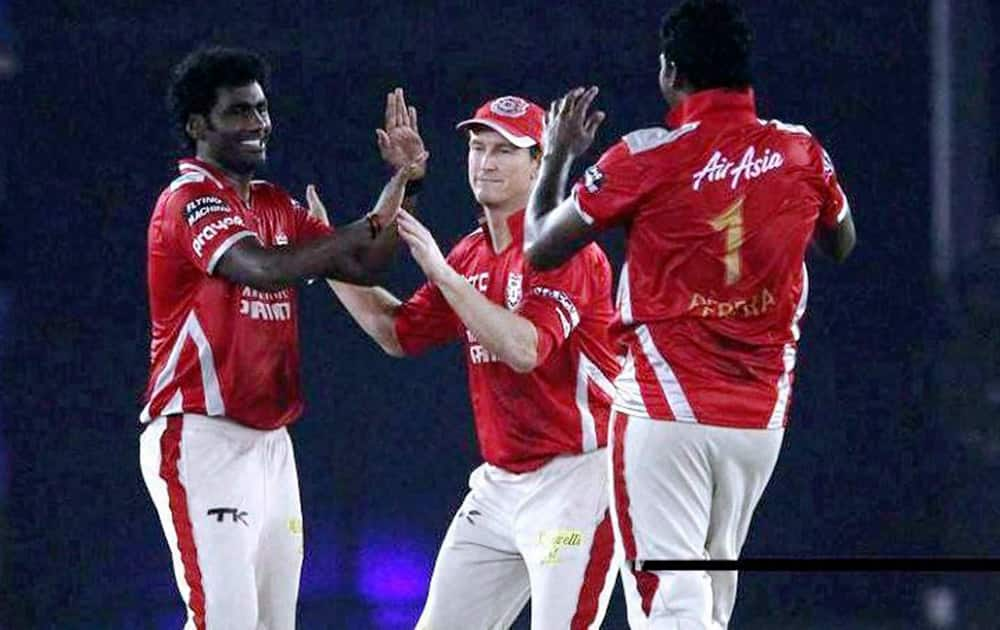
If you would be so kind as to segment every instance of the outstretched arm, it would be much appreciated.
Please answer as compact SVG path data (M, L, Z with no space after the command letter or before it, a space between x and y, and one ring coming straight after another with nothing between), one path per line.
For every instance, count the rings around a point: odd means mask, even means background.
M530 265L541 270L551 269L561 265L583 246L595 238L595 232L578 211L572 198L563 199L573 160L588 149L605 115L602 111L588 112L589 108L598 92L598 87L572 89L561 99L552 103L546 115L544 146L541 168L530 197L525 216L525 253Z
M492 302L475 288L447 262L430 232L414 217L405 211L401 211L398 220L400 236L409 247L412 255L427 277L440 291L454 312L485 349L517 372L529 372L538 365L538 332L531 321Z

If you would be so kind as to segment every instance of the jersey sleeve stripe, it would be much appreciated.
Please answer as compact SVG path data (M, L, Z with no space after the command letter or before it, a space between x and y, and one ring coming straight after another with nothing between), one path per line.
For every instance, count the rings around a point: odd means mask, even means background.
M230 247L238 241L248 236L256 236L253 232L245 230L236 233L228 237L214 252L207 264L207 272L213 275L215 267L222 256Z
M697 423L698 421L682 388L672 368L656 347L650 330L646 324L636 327L636 334L639 340L641 350L655 373L660 386L665 396L671 412L675 419L680 422Z
M837 215L836 220L838 224L842 223L845 218L850 214L850 206L847 198L841 186L837 183L838 190L843 200L843 204L840 210Z

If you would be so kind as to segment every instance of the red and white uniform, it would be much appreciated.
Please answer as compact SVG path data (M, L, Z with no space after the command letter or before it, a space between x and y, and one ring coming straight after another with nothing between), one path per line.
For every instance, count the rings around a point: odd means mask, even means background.
M809 283L803 257L818 223L834 228L850 211L829 156L804 127L757 119L752 91L705 90L689 96L667 116L668 128L641 129L625 136L589 168L572 193L579 215L599 229L622 224L627 232L626 264L621 275L615 331L629 348L624 367L617 380L611 443L616 527L629 561L660 560L732 559L739 556L755 508L772 473L787 423L801 318L805 311ZM737 572L651 572L636 570L626 575L631 624L643 628L727 628L735 600Z
M161 193L150 221L148 236L148 281L152 330L150 377L141 419L144 424L157 416L185 412L228 417L253 428L272 429L292 423L304 409L300 387L296 288L266 293L235 284L213 273L222 255L241 238L255 237L266 247L303 243L330 232L329 228L310 216L285 191L265 181L252 182L249 207L219 170L199 160L182 160L179 176Z
M532 627L583 630L600 627L619 566L609 509L606 444L614 377L620 367L608 335L612 316L610 266L604 253L593 243L555 271L539 272L526 265L523 256L523 211L507 219L513 240L502 252L496 252L485 229L476 230L457 245L447 257L449 264L488 298L532 322L538 331L538 367L526 374L517 373L481 347L434 285L423 285L396 313L396 332L403 350L410 355L449 341L461 340L465 348L471 398L483 464L470 475L470 490L450 526L437 557L427 599L417 629L509 627L531 596Z
M172 554L175 577L188 611L186 630L224 627L293 629L303 548L301 507L293 447L285 426L301 415L296 289L262 292L238 285L214 273L220 259L233 244L244 238L255 238L267 248L302 243L330 232L274 184L253 181L249 203L245 203L220 171L199 160L182 160L179 175L161 194L151 217L148 235L148 278L152 325L151 370L141 422L148 424L140 439L140 467Z
M612 349L608 329L614 313L610 301L612 282L609 261L597 245L589 245L561 268L543 273L526 266L523 254L523 210L507 220L514 241L502 252L494 252L485 228L478 229L459 242L447 256L449 264L494 303L502 304L531 321L538 331L538 367L528 374L519 374L487 352L459 320L439 290L429 283L420 288L396 313L396 333L407 355L414 355L436 345L459 339L465 344L470 393L481 452L485 461L514 473L533 471L557 455L584 453L606 445L609 408L613 391L611 383L620 368Z
M605 153L572 190L583 218L599 227L623 223L628 233L628 246L619 289L617 330L624 334L630 353L617 384L616 408L632 416L743 428L781 428L787 421L800 321L805 309L809 282L803 260L817 221L833 227L847 214L849 208L828 155L804 127L757 119L752 92L709 90L690 96L667 119L671 129L653 128L631 132Z

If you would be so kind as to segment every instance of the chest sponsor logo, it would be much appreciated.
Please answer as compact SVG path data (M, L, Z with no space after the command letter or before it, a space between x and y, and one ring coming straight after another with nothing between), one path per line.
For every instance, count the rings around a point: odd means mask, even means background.
M569 548L580 548L583 544L584 536L582 530L570 529L556 529L552 530L544 530L539 533L538 543L542 551L541 565L555 565L561 562L560 553Z
M729 179L731 189L735 190L741 181L747 182L783 165L785 159L781 153L768 148L758 157L754 146L749 146L738 162L728 159L719 151L715 151L704 167L692 176L692 188L696 191L700 190L704 182L713 183Z
M522 297L523 274L512 272L508 274L505 295L506 306L508 310L514 310L521 301Z
M292 317L291 290L285 289L274 292L263 292L245 286L242 291L240 302L240 314L253 320L274 321L289 321Z
M185 205L184 212L185 219L188 225L192 226L203 218L214 213L230 213L231 209L221 198L213 196L204 196L191 201Z
M212 222L202 228L194 238L192 242L192 247L196 255L201 257L205 246L220 234L235 226L246 226L241 216L233 215Z
M489 280L489 272L483 272L467 275L465 277L469 284L482 293L486 293L488 288Z

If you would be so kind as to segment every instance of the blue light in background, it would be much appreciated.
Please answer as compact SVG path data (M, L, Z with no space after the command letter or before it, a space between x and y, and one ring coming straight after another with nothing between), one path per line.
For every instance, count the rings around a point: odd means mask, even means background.
M424 540L414 539L414 531L400 533L393 528L382 527L370 530L365 534L359 553L358 572L358 590L363 597L373 604L419 604L426 594L433 565L433 554Z

